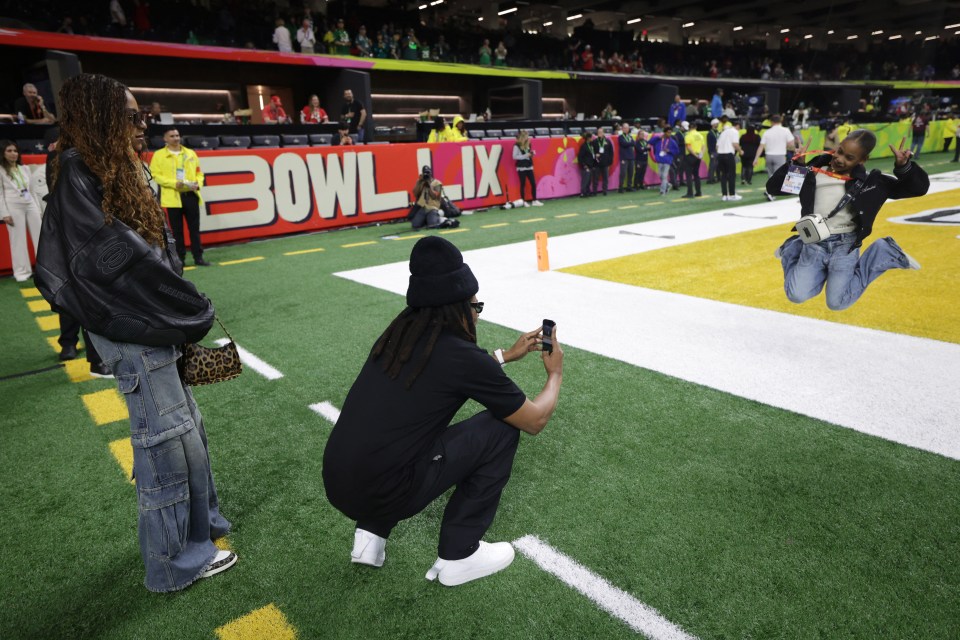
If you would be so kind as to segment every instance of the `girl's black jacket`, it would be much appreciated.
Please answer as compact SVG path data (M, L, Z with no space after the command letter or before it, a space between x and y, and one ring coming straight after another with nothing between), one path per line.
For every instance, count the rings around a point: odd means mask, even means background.
M851 201L849 205L854 212L858 225L855 247L859 247L872 232L874 222L880 209L887 199L897 199L922 196L926 194L930 185L929 177L923 169L911 160L904 167L895 167L892 176L875 169L868 173L862 164L851 171L852 180L844 182L847 193L859 187L859 192ZM810 170L805 176L799 195L801 206L801 216L813 214L816 185L816 173ZM768 180L766 187L767 194L779 195L785 178L791 166L804 165L798 162L789 162L777 170ZM833 156L828 153L816 157L804 166L821 167L828 165Z

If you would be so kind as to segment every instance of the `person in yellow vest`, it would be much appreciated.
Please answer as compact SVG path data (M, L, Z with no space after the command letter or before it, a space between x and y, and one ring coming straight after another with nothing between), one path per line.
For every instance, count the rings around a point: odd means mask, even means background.
M458 142L467 141L468 137L463 117L459 115L454 117L452 126L448 128L447 141Z
M844 124L838 126L836 132L836 140L841 141L845 139L854 129L851 118L848 117L844 119Z
M960 118L957 114L953 114L950 118L945 121L943 132L944 142L943 151L947 153L955 137L957 137L958 125L960 125Z
M446 124L442 116L438 115L434 117L434 127L431 131L426 142L431 143L446 142L449 138L451 127Z
M684 121L680 125L686 129L684 137L686 152L682 159L683 167L686 176L687 194L681 197L686 198L702 197L700 175L700 167L704 153L706 142L703 135L698 130L698 121L688 123Z
M176 128L169 128L163 135L165 147L154 153L150 165L150 172L160 189L160 204L167 211L176 243L176 249L181 261L185 261L186 251L183 226L185 219L189 233L191 249L195 266L207 266L211 264L204 260L200 234L200 208L203 204L200 193L204 180L197 155L194 151L181 145L180 134Z

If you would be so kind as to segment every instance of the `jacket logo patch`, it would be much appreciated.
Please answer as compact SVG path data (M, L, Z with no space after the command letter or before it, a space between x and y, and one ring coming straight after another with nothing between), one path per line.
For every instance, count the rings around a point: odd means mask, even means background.
M872 190L876 188L876 185L872 185L866 187L861 190L861 194Z
M114 273L127 263L133 254L133 248L124 242L119 241L111 244L101 250L96 263L97 268L102 274L107 275Z

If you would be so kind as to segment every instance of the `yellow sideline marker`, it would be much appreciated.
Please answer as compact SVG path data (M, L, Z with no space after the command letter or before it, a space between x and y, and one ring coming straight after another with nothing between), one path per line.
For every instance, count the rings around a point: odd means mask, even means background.
M184 269L185 272L194 270L198 267L194 266L185 266Z
M215 630L218 640L261 640L267 638L274 640L295 640L297 633L295 628L291 626L284 615L272 602L270 605L265 606L220 627Z
M546 219L541 217L542 218L535 218L520 220L517 222L527 224L525 223L530 223L543 221Z
M496 228L500 227L509 226L510 223L506 222L502 222L500 223L490 224L486 225L482 225L481 228L486 229Z
M59 330L59 316L54 314L55 315L39 316L35 318L38 325L43 332L50 331Z
M445 235L464 232L471 230L468 228L464 228L460 227L462 228L451 229L440 231L440 235Z
M645 203L644 207L645 206L659 206L664 204L664 202L648 202L650 203Z
M405 236L399 235L389 239L398 240L417 239L425 237L425 234L412 234L414 235Z
M71 381L75 383L87 381L93 379L89 372L89 364L86 359L79 358L64 362L65 369Z
M259 257L254 257L242 259L227 261L218 263L221 266L227 266L258 261L264 260L264 257L258 256Z
M372 245L376 244L376 241L366 241L362 242L352 243L341 245L342 248L351 248L365 246Z
M108 446L111 453L118 463L123 471L126 479L132 483L136 483L132 477L133 463L133 452L130 438L126 437L111 441Z
M555 216L555 218L559 219L575 217L579 215L578 213L566 213L568 214L563 214Z
M324 248L312 248L314 249L309 249L293 251L284 253L283 256L291 256L307 254L326 251Z
M96 392L82 395L82 399L89 413L97 425L103 425L129 418L126 404L117 389L112 388Z
M51 312L52 310L49 304L46 300L40 299L42 300L32 300L28 301L28 306L31 311L35 313L47 312Z
M30 298L41 297L41 293L39 291L36 287L29 287L20 289L21 295L25 298Z
M637 208L640 206L636 204L632 204L630 205L620 206L616 208L619 210L625 210L630 209Z
M56 353L58 353L61 351L61 347L58 341L58 336L47 336L47 342ZM79 344L78 349L79 351Z
M591 214L596 214L608 212L611 210L608 208L605 209L591 210L586 213Z

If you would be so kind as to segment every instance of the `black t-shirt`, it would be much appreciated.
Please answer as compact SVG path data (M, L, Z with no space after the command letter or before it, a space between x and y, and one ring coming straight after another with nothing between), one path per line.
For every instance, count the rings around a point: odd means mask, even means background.
M361 115L361 111L365 107L357 100L355 98L353 102L345 104L341 110L341 122L350 121L350 132L353 133L357 132L358 127Z
M419 363L426 339L422 340L396 379L392 380L382 370L382 361L368 358L347 396L340 417L331 434L324 453L323 477L328 497L333 504L353 517L387 517L402 508L410 494L419 484L418 470L425 471L429 455L436 441L468 399L476 400L500 420L510 416L524 404L526 396L506 374L496 360L476 345L445 331L440 336L426 365L411 387L407 388L408 378Z

